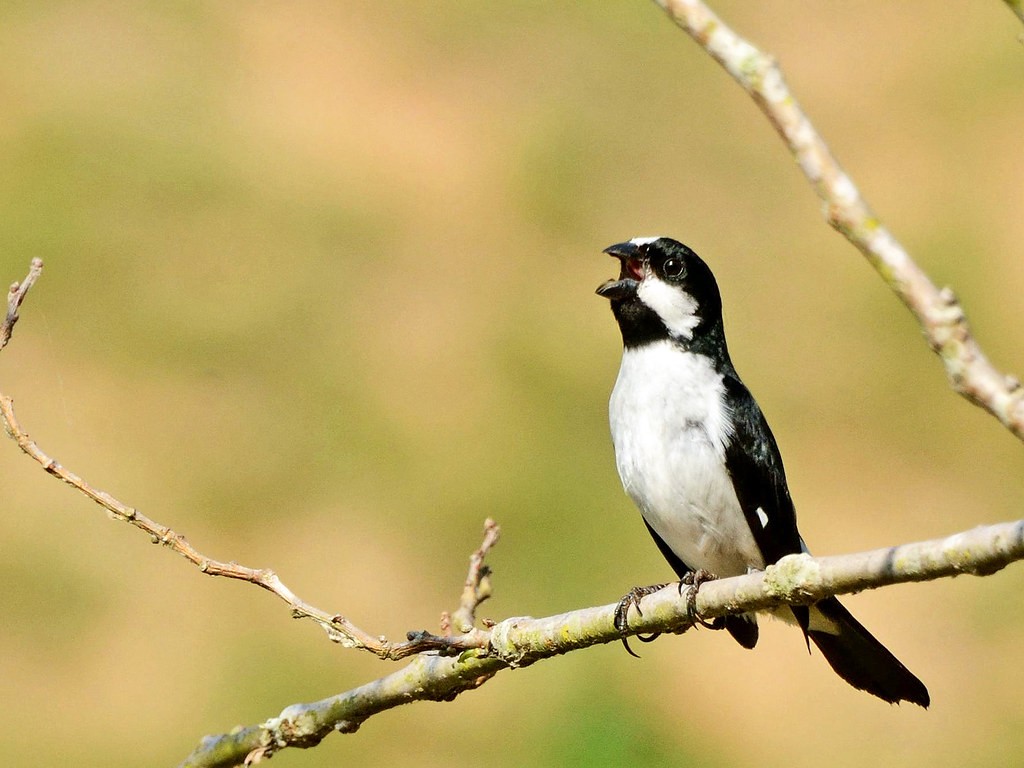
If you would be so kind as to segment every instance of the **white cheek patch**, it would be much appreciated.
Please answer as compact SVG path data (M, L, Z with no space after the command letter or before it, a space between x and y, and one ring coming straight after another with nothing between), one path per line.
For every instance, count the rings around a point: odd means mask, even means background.
M690 294L671 286L652 276L649 276L640 283L637 293L639 299L659 316L671 335L681 339L688 340L692 338L692 333L700 321L696 315L697 303Z
M762 528L766 528L768 524L768 517L762 507L757 507L756 513L762 527Z

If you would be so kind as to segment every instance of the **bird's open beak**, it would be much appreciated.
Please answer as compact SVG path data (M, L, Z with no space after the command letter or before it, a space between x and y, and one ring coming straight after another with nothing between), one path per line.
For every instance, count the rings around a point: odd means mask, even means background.
M607 247L604 252L619 259L621 264L619 280L608 280L596 289L596 294L613 301L617 301L633 297L645 273L645 266L644 261L641 257L639 248L634 242L624 242Z

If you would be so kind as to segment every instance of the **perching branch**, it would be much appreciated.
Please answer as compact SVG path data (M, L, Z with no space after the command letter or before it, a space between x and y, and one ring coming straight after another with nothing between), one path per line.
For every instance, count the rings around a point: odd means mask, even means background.
M286 747L312 747L332 731L351 733L372 715L416 700L442 701L478 687L503 669L516 668L592 645L619 641L620 635L612 625L616 603L539 619L520 617L507 619L486 630L476 630L486 643L457 657L421 654L399 671L349 691L313 703L292 705L266 722L207 737L178 768L223 768L256 761ZM808 604L829 596L905 582L923 581L961 574L988 575L1024 557L1024 520L979 528L945 538L844 556L813 558L804 554L787 556L763 572L703 583L696 597L697 611L705 618L789 604ZM642 615L633 615L629 633L679 633L688 629L687 594L671 584L641 601Z
M658 4L748 92L778 132L823 203L826 220L858 248L884 280L916 317L932 350L941 357L952 388L967 399L989 412L1020 439L1024 440L1024 391L1018 378L1000 372L990 363L971 333L963 310L950 287L939 290L867 205L851 178L845 173L789 89L775 60L735 33L700 0L657 0ZM1021 0L1005 0L1015 13L1021 14Z

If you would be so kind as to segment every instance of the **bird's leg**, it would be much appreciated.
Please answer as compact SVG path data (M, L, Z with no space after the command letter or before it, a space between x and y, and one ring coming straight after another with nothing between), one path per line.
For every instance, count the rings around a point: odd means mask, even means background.
M709 621L702 618L696 608L696 599L701 585L706 582L716 580L718 576L703 569L687 572L679 583L679 594L682 595L683 586L689 587L687 595L687 615L693 625L699 625L712 630L720 630L725 628L725 617L717 617Z
M687 598L687 613L690 623L695 626L699 625L712 630L720 630L725 628L725 617L717 617L709 621L702 618L696 608L696 598L702 583L718 579L716 575L703 569L686 573L678 583L679 593L682 597L684 587L688 587ZM654 593L668 585L666 583L646 586L636 586L620 599L614 612L614 626L623 635L622 642L627 652L634 657L640 658L630 647L625 633L629 630L628 613L630 607L634 607L639 615L643 615L639 604L643 597ZM656 632L649 635L635 635L642 642L651 642L661 634Z
M658 584L654 585L633 587L628 593L621 598L616 607L614 614L614 627L623 635L622 642L624 647L629 654L637 658L640 658L630 647L625 633L629 630L628 613L630 606L634 607L639 615L643 615L640 606L640 602L642 598L659 590L668 584ZM653 633L647 636L641 635L635 635L642 642L650 642L658 637L660 633Z

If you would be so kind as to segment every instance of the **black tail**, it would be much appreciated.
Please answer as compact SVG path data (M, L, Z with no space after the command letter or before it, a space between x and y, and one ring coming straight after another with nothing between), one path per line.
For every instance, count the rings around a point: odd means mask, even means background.
M807 635L815 644L838 675L854 687L872 694L890 703L907 701L927 708L930 703L929 694L924 684L875 638L833 597L811 606Z

